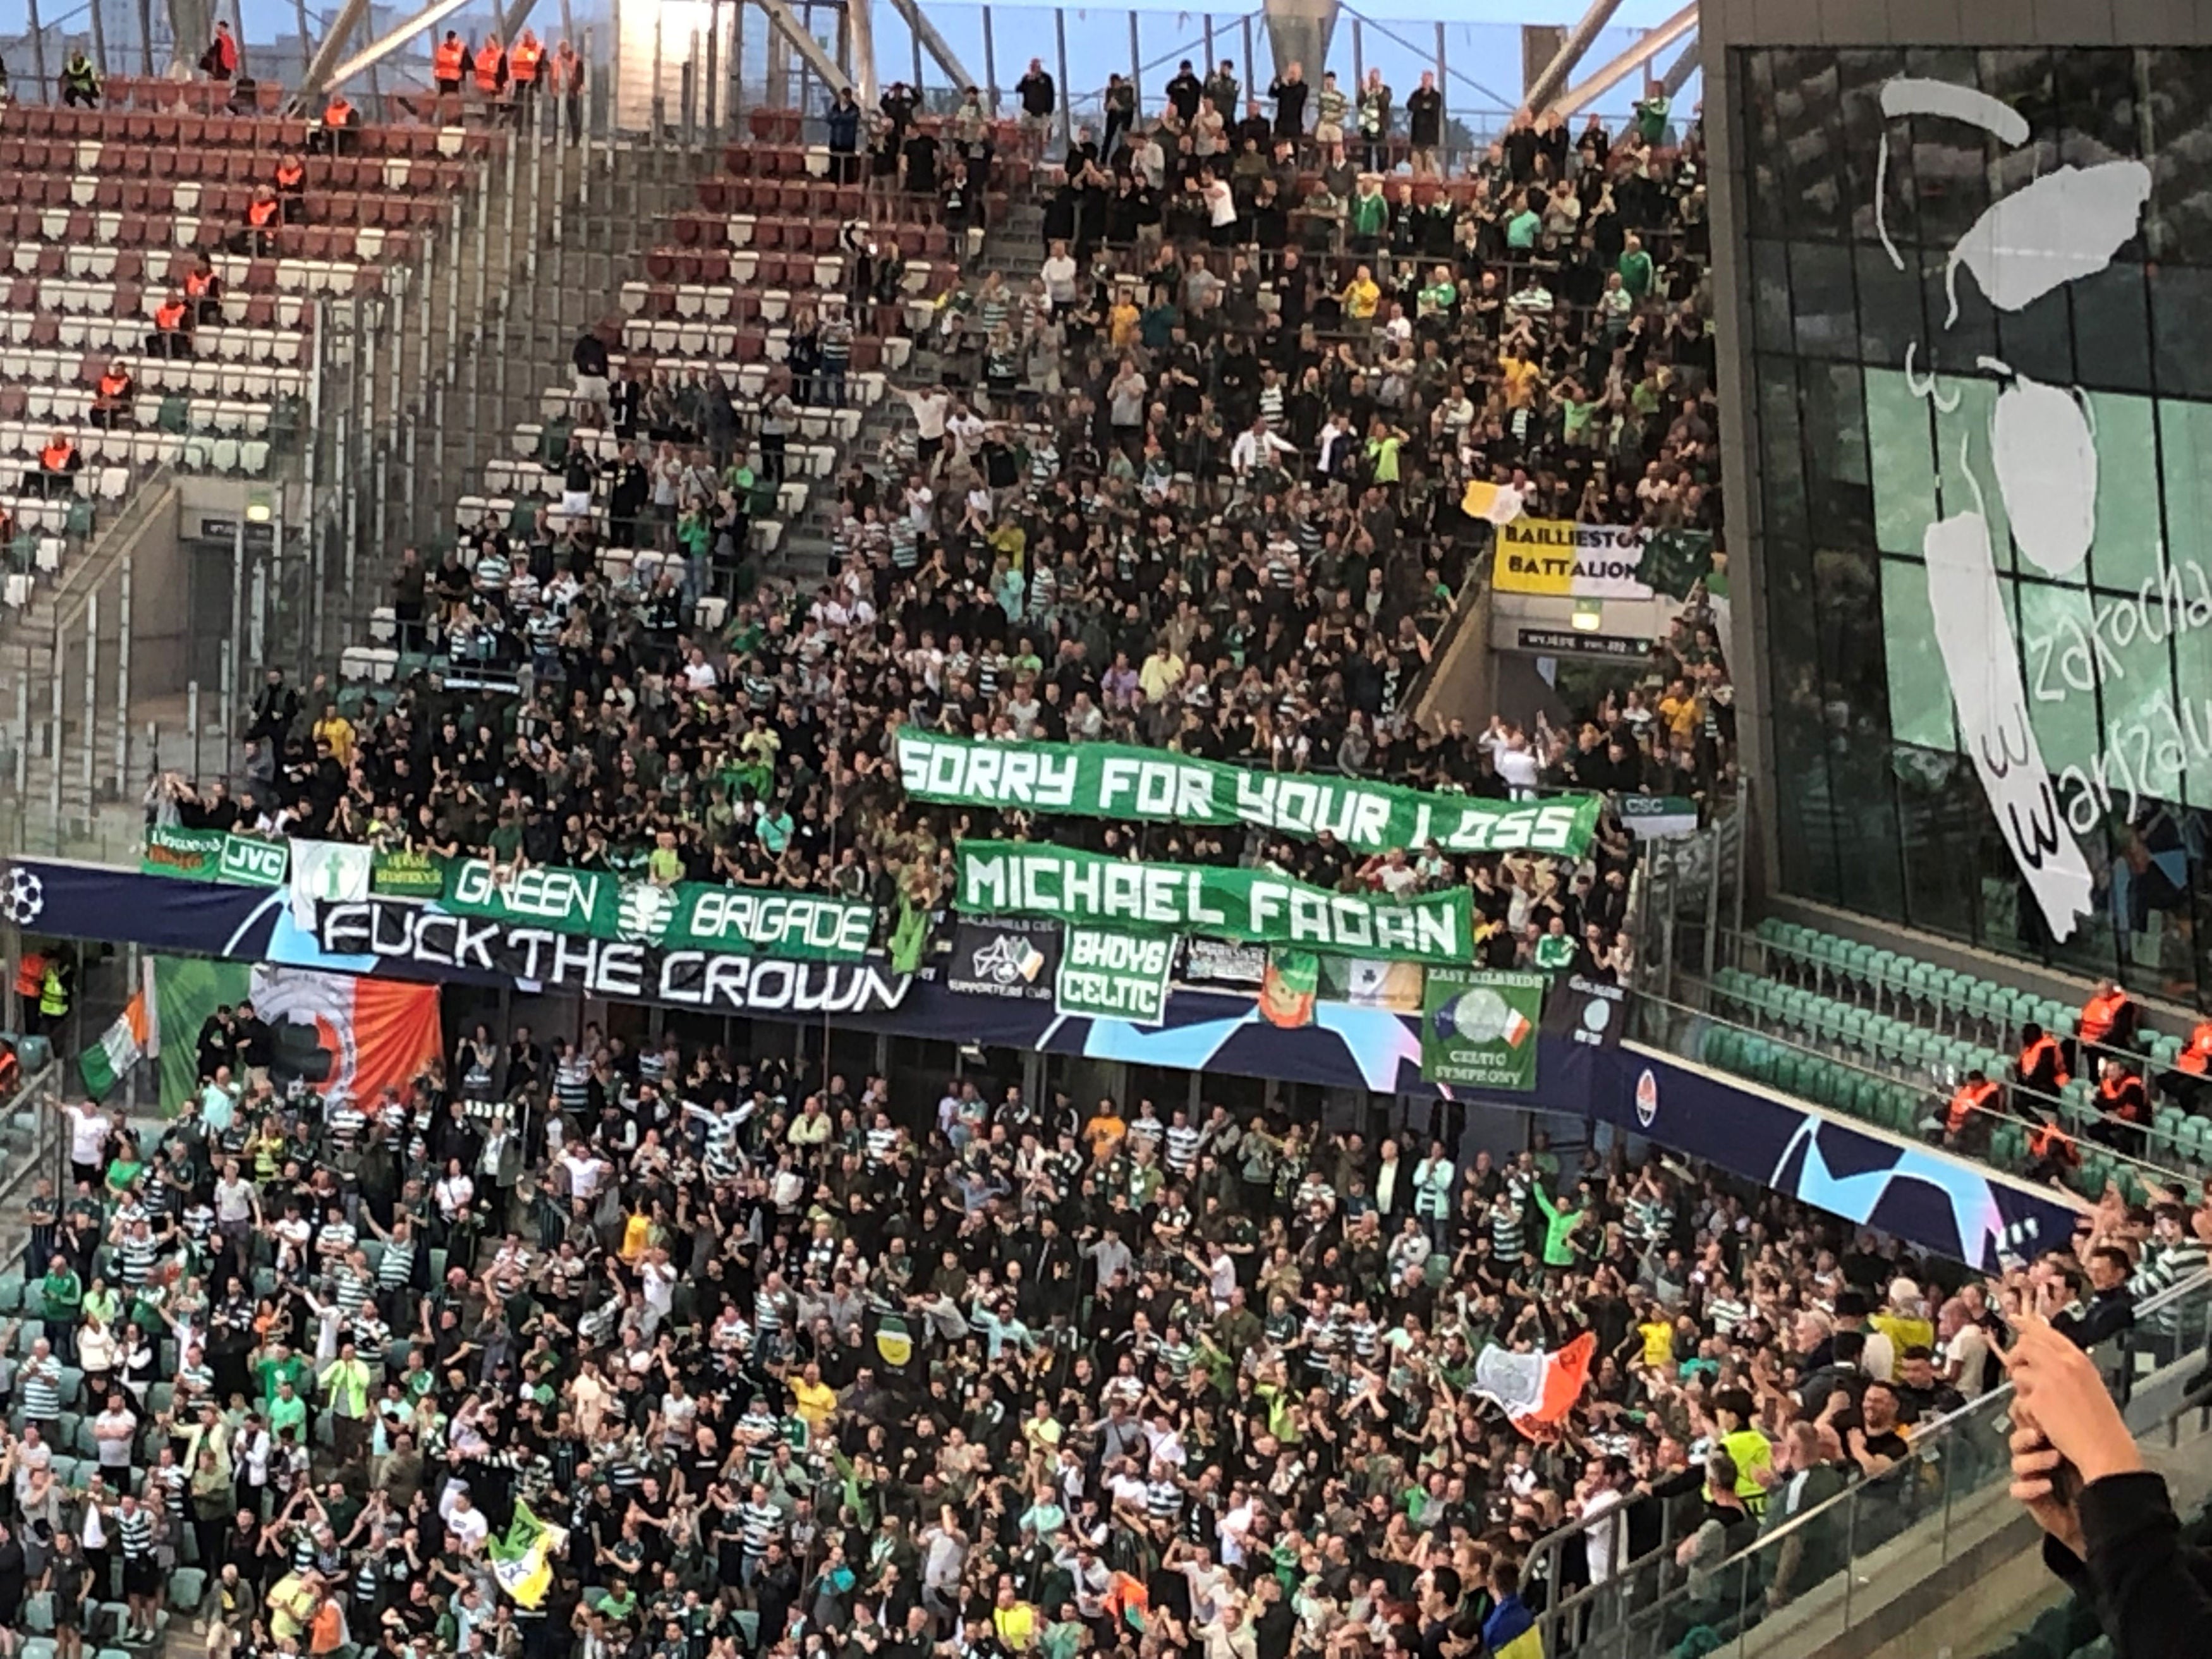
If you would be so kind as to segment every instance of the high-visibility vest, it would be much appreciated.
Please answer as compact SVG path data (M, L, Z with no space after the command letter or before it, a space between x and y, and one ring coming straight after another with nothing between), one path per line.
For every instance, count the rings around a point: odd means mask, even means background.
M442 82L459 82L463 76L466 67L467 52L465 45L457 39L449 39L438 44L434 52L434 79Z
M564 93L580 90L584 65L581 57L571 52L565 56L556 56L554 61L554 81L557 88Z
M2203 1076L2212 1061L2212 1019L2199 1023L2192 1032L2188 1046L2179 1054L2176 1064L2179 1069L2193 1075Z
M40 1012L51 1018L64 1016L68 1010L67 991L58 967L48 965L42 977L40 995Z
M2123 1074L2118 1077L2100 1079L2098 1089L2098 1099L2100 1110L2130 1121L2139 1121L2147 1110L2147 1093L2141 1080L2130 1074Z
M1985 1079L1978 1084L1971 1082L1962 1084L1951 1098L1947 1114L1946 1127L1948 1133L1954 1136L1960 1133L1976 1110L1992 1109L1997 1091L1996 1085Z
M479 49L475 57L475 76L479 89L487 94L494 94L499 89L502 57L501 52L496 42L489 42Z
M100 398L111 400L121 398L130 391L131 381L128 374L103 374L97 384Z
M301 164L293 163L287 165L280 165L275 173L275 183L280 190L290 190L303 184L304 168Z
M185 307L180 301L171 301L164 303L156 310L155 319L157 328L163 331L176 331L181 329L185 319Z
M2054 1125L2041 1125L2032 1130L2027 1139L2028 1152L2035 1158L2051 1158L2069 1164L2078 1164L2081 1160L2073 1139Z
M275 220L278 213L280 204L273 197L266 199L258 199L249 203L248 214L249 224L255 228L265 228Z
M2022 1049L2017 1061L2020 1074L2024 1078L2033 1075L2038 1066L2048 1060L2051 1069L2054 1086L2063 1087L2069 1079L2063 1059L2063 1050L2057 1040L2047 1033Z
M2088 1043L2102 1043L2111 1035L2127 1001L2124 993L2116 991L2092 998L2083 1007L2079 1023L2081 1038Z
M326 106L321 122L325 129L343 128L349 120L353 112L353 106L342 94L332 98Z
M216 272L211 270L205 271L193 270L186 274L185 283L186 294L191 298L205 298L210 293L217 279Z
M41 450L41 463L47 471L58 471L64 468L74 454L74 446L66 443L57 445L50 442Z
M65 83L73 89L96 93L99 85L96 68L88 60L80 58L65 65L64 75Z
M512 79L517 82L534 82L544 49L538 43L526 39L517 43L509 54L509 70Z
M20 957L15 990L21 998L36 998L40 993L47 963L42 953L28 951Z

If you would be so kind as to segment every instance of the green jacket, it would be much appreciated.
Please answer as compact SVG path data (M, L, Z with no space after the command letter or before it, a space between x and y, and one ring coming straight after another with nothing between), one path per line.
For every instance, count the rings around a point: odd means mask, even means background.
M1538 1184L1534 1189L1535 1199L1547 1220L1547 1233L1543 1250L1544 1264L1550 1267L1571 1267L1575 1261L1569 1241L1575 1226L1582 1220L1583 1212L1578 1210L1568 1211L1555 1206L1541 1185Z
M74 1321L79 1316L83 1299L83 1285L78 1275L73 1270L65 1270L58 1273L51 1272L45 1276L40 1286L43 1301L43 1317L49 1321Z

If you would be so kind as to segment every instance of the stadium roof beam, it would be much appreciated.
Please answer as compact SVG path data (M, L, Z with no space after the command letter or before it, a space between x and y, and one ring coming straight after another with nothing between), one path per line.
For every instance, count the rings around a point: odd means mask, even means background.
M1563 113L1571 114L1588 106L1646 63L1697 28L1698 14L1698 0L1691 0L1682 9L1651 30L1624 52L1553 101Z
M303 78L295 100L304 107L326 85L339 85L405 47L417 35L431 29L465 6L468 0L436 0L380 37L356 54L333 67L326 60L342 47L356 19L367 12L367 5L350 1L324 40Z
M347 43L369 10L368 0L346 0L317 47L291 102L297 108L305 111L325 88L343 78L336 72Z
M512 42L522 29L534 8L537 0L513 0L513 3L506 10L499 27L499 38L504 42Z
M1592 0L1587 10L1562 42L1557 52L1526 91L1525 106L1533 112L1547 108L1568 77L1619 9L1622 0Z
M820 43L796 18L785 0L757 0L769 20L830 88L840 88L852 82L845 72L837 65Z
M951 80L956 90L962 91L971 86L981 86L956 56L939 31L914 0L890 0L893 9L898 12L924 48Z
M1326 64L1334 30L1340 11L1339 0L1265 0L1264 15L1272 53L1278 75L1294 62L1301 64L1308 80L1318 87L1321 72Z
M1701 37L1694 30L1689 37L1686 46L1663 77L1662 86L1663 94L1669 99L1676 97L1701 64Z
M852 83L856 90L857 100L865 111L876 108L878 95L872 34L872 0L848 0L843 10L848 23L848 41L852 69Z

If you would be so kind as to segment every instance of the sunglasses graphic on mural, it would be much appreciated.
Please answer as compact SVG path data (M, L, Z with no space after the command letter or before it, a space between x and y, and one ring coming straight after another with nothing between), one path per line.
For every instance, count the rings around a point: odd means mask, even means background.
M1989 507L1966 434L1954 455L1935 454L1935 477L1947 503L1972 501L1926 526L1922 545L1934 630L1964 742L1998 824L2054 939L2064 942L2092 906L2093 876L2063 809L2031 719L2015 634L1998 571ZM2136 230L2150 193L2151 169L2140 161L2114 160L2085 167L2066 164L1996 201L1950 251L1945 269L1946 331L1957 323L1961 270L1998 312L2016 313L2051 292L2106 270ZM1999 384L1985 435L1990 469L2018 552L2047 576L2065 578L2080 569L2095 539L2099 462L2088 402L2080 389L2037 382L1995 356L1976 356L1973 377ZM1978 90L1938 80L1902 77L1884 83L1881 100L1884 118L1927 118L1966 123L2015 148L2029 140L2029 123L2014 109ZM1902 368L1912 393L1947 415L1959 407L1960 393L1916 371L1918 341L1907 346ZM1875 228L1894 268L1907 269L1886 222L1890 138L1883 134L1875 179Z

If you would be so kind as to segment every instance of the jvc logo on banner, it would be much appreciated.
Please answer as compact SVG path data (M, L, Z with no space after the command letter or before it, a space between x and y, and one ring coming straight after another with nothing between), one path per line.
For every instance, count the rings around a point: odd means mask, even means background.
M288 865L287 848L281 843L262 842L237 836L225 836L222 849L220 869L222 879L241 884L277 886L285 880Z

